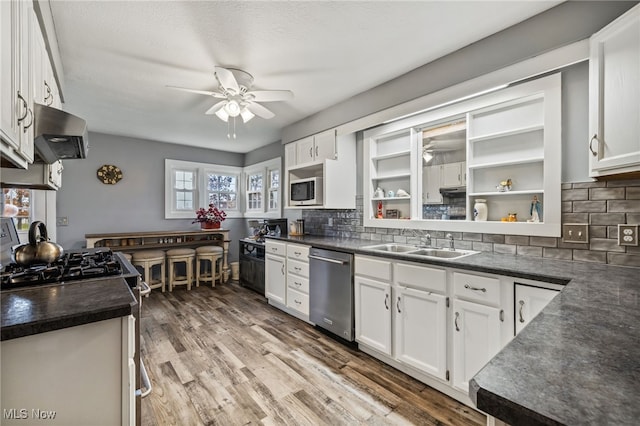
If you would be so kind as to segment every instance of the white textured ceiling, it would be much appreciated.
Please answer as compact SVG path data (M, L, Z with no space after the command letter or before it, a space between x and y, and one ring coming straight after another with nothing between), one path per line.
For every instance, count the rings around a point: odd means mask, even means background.
M280 129L297 121L541 12L559 3L555 1L292 1L76 1L52 0L50 4L62 61L65 84L65 109L86 119L90 130L100 132L236 152L247 152L280 139ZM255 117L248 124L237 123L237 141L226 140L227 124L203 113L218 100L210 97L167 89L169 85L205 90L215 90L214 66L233 67L248 71L255 77L254 89L287 89L294 92L294 100L264 104L277 115L271 121Z

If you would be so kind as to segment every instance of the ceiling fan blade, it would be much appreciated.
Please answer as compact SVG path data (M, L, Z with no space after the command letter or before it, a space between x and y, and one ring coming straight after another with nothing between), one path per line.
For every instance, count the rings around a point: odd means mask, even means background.
M260 90L256 91L251 91L247 92L247 96L252 96L254 101L261 102L268 102L289 100L293 98L293 92L286 90Z
M166 86L167 88L179 90L194 93L211 96L213 97L225 99L226 98L224 95L218 92L209 91L194 89L180 87L174 86Z
M206 115L210 115L214 114L218 111L223 108L226 103L228 102L227 100L223 100L223 101L218 102L211 107L210 109L205 112Z
M276 115L268 109L261 105L257 103L250 103L245 107L254 114L264 119L268 119L272 118Z
M240 93L240 89L235 77L231 71L225 68L219 67L215 67L215 74L221 86L228 91L232 91L236 94Z

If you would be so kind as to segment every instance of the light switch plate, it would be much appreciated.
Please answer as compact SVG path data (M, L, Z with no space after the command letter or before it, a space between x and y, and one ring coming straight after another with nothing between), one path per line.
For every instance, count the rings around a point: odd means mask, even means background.
M623 246L638 246L638 225L620 224L618 226L618 245Z
M562 238L563 242L572 243L589 243L588 227L589 228L588 224L581 223L579 224L574 224L568 223L562 225Z

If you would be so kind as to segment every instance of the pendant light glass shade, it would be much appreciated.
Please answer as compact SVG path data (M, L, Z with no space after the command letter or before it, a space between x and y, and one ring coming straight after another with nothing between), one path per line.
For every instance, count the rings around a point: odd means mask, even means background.
M254 117L255 117L255 115L245 107L241 112L240 114L242 118L244 123L246 123Z
M222 108L215 113L217 117L221 119L222 121L227 122L229 117L229 115L225 110L225 108Z

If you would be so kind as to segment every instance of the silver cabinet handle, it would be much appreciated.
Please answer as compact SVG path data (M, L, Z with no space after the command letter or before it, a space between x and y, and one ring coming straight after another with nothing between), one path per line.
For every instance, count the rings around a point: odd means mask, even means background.
M597 152L593 150L592 145L592 144L594 140L597 142L598 142L597 134L594 134L589 143L589 149L593 156L597 156Z
M396 306L398 313L401 313L400 306L400 304L401 298L399 297L398 296Z
M294 270L299 271L301 271L303 269L299 267L294 267Z
M388 302L389 296L388 294L385 294L385 299L384 301L385 307L388 311L389 309Z
M301 287L302 283L294 281L294 285L299 286L297 287Z
M520 323L524 323L525 321L523 317L523 309L525 301L521 300L519 302L520 307L519 310L519 321Z
M317 158L318 154L318 146L316 146L315 149L315 155Z
M50 106L53 102L53 95L50 87L46 81L44 81L44 84L47 94L44 98L44 101L47 106Z
M455 314L455 320L454 320L456 331L458 331L459 333L460 329L458 325L458 322L459 314L457 311Z
M313 158L313 147L310 147L310 158Z
M281 274L284 275L285 273L284 268L285 270L284 265L283 263L281 266Z
M480 291L485 292L487 291L486 288L479 288L471 286L467 284L466 283L464 287L473 291Z
M297 304L301 305L302 303L303 302L296 300L298 299L294 299L294 302Z
M301 256L302 253L300 252L295 251L294 254L296 256Z
M272 252L277 252L278 248L277 250L277 247L271 247Z
M28 129L28 128L32 126L34 122L34 117L33 112L29 107L28 112L28 116L29 114L31 118L28 125L24 126L23 131L23 133L26 133Z
M23 116L18 118L16 122L20 123L25 119L28 114L28 109L29 111L28 105L26 101L21 95L18 91L18 93L17 96L20 101L21 99L24 109L24 114Z
M146 389L143 393L141 389L136 390L136 395L140 395L143 398L147 396L151 393L152 389L152 385L143 362L141 358L140 360L140 365L141 379L143 383L144 388L146 388Z

